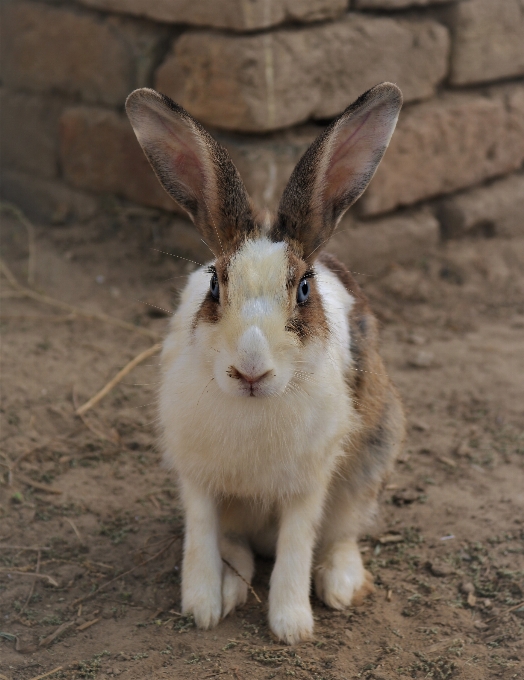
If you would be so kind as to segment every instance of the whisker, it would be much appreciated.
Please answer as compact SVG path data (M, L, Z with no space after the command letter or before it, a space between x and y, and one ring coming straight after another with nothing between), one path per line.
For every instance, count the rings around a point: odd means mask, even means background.
M203 242L213 255L215 258L216 260L217 258L217 257L213 250L210 247L204 240L204 239L201 238L200 240Z
M160 310L165 312L170 315L174 315L174 312L171 311L154 304L150 303L137 299L135 300L141 303Z
M207 389L208 387L215 378L213 376L208 383L207 383L198 400L195 408L197 408L202 397L204 393Z
M202 265L202 264L187 258L171 253L154 248L150 248L150 251L151 250L174 257L190 262L197 265L201 267L205 265Z
M133 407L129 407L132 409L144 408L151 405L156 405L157 403L157 401L152 401L154 402L149 402L145 404L139 406Z
M360 369L352 367L348 367L350 371L351 370L357 371L359 372L363 372L380 376L385 377L388 375L375 372L362 369Z
M207 211L211 219L213 226L214 229L217 236L222 253L224 256L224 248L223 248L219 233L216 226L213 215L210 210L206 201L205 196L201 195L204 202ZM216 259L216 254L215 257Z

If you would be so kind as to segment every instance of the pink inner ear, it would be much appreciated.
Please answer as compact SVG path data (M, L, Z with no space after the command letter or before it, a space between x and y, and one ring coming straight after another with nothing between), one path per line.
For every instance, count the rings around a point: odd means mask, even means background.
M356 121L352 124L346 125L339 134L337 141L337 148L330 161L330 166L334 165L345 156L358 141L355 137L366 123L371 115L369 111L361 122Z
M374 129L368 130L367 122L374 112L370 111L364 117L343 126L336 139L334 152L329 161L325 177L325 188L324 195L325 199L332 200L347 193L350 188L357 180L359 176L366 173L373 158L374 152L380 143Z
M191 194L196 197L202 194L204 179L198 160L194 154L187 155L184 151L178 152L174 148L169 156L169 163L170 171L176 178L176 182L186 187Z
M205 179L205 175L203 171L203 163L198 154L180 133L176 129L175 125L167 122L159 115L158 120L166 132L165 143L169 171L172 173L174 179L177 183L186 186L195 197L201 195L203 191ZM187 128L183 130L186 135L193 135Z

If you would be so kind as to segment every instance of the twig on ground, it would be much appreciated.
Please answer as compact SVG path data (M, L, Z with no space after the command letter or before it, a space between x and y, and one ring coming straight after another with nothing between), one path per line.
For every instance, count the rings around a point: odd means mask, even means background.
M0 270L4 275L15 290L15 292L20 293L24 296L34 300L69 312L90 319L96 319L117 326L126 330L135 332L153 339L158 340L159 334L149 329L140 327L103 313L89 312L73 305L40 293L19 284L6 263L0 258Z
M75 621L71 620L60 625L55 631L45 638L40 641L39 647L47 647L65 631L69 628L74 625Z
M66 517L65 519L71 526L77 538L81 544L84 544L84 541L78 529L75 524L71 519Z
M101 439L109 442L117 446L121 443L119 434L114 428L107 434L101 430L88 420L83 413L78 413L79 409L77 403L76 391L73 385L72 394L72 399L75 412L80 418L86 427L94 434Z
M161 343L157 343L141 353L133 359L123 368L95 395L80 407L76 410L76 414L81 416L96 405L106 395L127 375L138 365L158 352L162 347Z
M24 484L38 490L51 494L58 495L62 494L62 490L57 488L46 485L36 482L30 478L22 474L18 473L16 475L17 479Z
M27 281L28 285L33 285L35 277L36 263L35 230L33 225L19 208L13 204L2 201L0 204L0 209L9 212L15 216L22 225L26 228L28 237L28 268Z
M51 585L58 587L59 585L55 579L50 576L46 574L42 574L28 571L14 570L7 567L0 567L0 571L6 573L27 576L32 577L36 579L40 579L45 580Z
M86 622L79 626L76 630L80 632L86 630L101 620L100 617Z
M115 567L111 565L103 564L105 563L96 562L88 560L84 560L84 561L80 563L87 568L89 569L93 566L99 567L106 570L115 571Z
M52 670L40 675L34 677L29 680L42 680L54 674L63 669L63 666L59 666Z
M246 584L249 590L253 595L258 603L261 604L263 603L252 586L238 571L237 569L226 560L223 557L222 560L225 564L228 567Z
M103 584L95 591L75 600L70 606L75 607L79 604L83 603L95 597L103 590L115 582L131 573L137 569L144 566L152 561L156 559L169 549L177 539L176 537L168 541L170 542L158 552L146 560L117 576Z
M36 586L37 578L32 583L30 591L28 596L20 612L19 613L19 617L23 614L29 604L34 592ZM37 553L37 562L35 570L35 574L39 574L40 571L41 553L40 549Z
M149 497L149 499L156 511L161 511L161 507L155 495L150 494Z

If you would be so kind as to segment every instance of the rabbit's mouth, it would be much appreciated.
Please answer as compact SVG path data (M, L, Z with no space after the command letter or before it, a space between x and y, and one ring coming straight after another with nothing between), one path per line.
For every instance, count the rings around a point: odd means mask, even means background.
M273 368L257 375L257 371L246 372L241 372L235 366L230 366L227 371L227 374L231 379L238 380L241 394L245 396L255 397L268 396L273 391L268 389L271 378L276 377Z

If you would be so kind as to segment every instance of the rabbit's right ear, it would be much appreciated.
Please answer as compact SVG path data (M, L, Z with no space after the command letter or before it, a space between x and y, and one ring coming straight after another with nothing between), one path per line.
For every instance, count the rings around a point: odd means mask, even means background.
M147 88L142 88L131 93L126 102L126 110L137 138L156 175L169 195L185 209L216 256L231 248L238 238L247 236L256 230L255 223L248 196L242 181L226 150L212 138L196 120L181 107L167 97Z
M319 254L321 246L329 239L342 215L361 195L373 176L384 154L394 130L402 103L402 93L395 84L383 83L366 92L343 112L315 141L300 160L292 174L281 200L276 220L271 232L272 239L276 241L286 240L307 260L312 260Z

